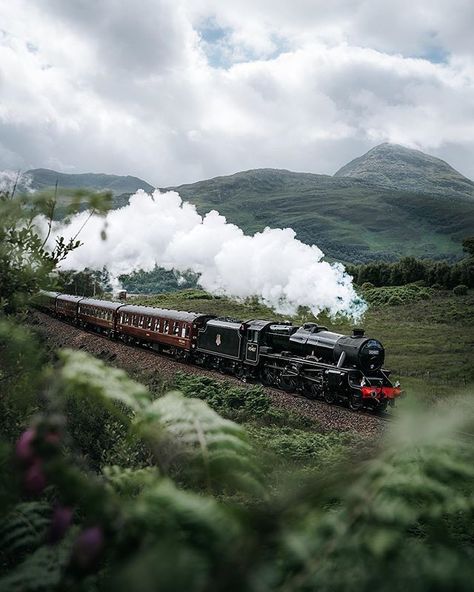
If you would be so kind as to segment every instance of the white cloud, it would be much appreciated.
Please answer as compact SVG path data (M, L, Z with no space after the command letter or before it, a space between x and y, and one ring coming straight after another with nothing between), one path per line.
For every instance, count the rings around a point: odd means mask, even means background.
M125 0L63 2L59 0L38 0L35 4L14 0L0 5L0 159L0 166L25 168L43 166L64 170L98 171L137 175L161 186L263 166L328 173L382 140L404 143L441 156L466 174L474 178L474 63L471 58L473 41L468 29L473 20L472 3L465 0L396 1L338 0L330 3L311 0L241 0L232 3L207 0L143 0L134 6ZM218 40L202 38L209 23L221 32ZM442 64L412 56L443 57ZM212 47L215 52L212 66L206 55ZM216 67L221 53L223 67Z

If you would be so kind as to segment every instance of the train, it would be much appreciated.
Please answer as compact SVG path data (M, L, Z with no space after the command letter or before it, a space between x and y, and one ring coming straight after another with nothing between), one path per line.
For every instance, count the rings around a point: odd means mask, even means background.
M402 394L399 382L391 383L389 370L384 369L385 349L380 341L366 335L363 329L355 328L351 335L342 335L316 323L306 323L300 326L291 323L254 319L243 321L207 314L172 310L47 291L40 291L34 303L40 310L79 327L131 345L142 346L173 357L180 361L231 374L244 381L258 381L267 386L301 394L312 399L321 399L331 404L344 404L355 411L364 409L375 412L385 411L388 406L395 407L395 402Z

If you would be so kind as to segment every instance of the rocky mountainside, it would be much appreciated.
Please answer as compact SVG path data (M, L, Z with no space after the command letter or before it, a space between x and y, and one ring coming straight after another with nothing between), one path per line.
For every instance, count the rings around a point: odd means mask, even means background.
M336 172L334 177L348 177L361 180L385 187L425 193L432 195L457 196L474 198L474 183L465 177L444 161L419 151L394 144L384 143L373 148L363 155L351 161Z

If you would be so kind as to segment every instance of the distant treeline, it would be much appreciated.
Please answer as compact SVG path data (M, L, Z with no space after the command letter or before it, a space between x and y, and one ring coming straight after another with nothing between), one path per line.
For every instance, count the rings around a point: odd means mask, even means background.
M165 293L172 292L183 289L195 288L197 284L198 275L190 271L180 273L173 270L168 271L157 266L153 270L149 271L138 270L130 274L118 276L123 287L128 291L134 293Z
M451 289L459 285L465 285L470 288L474 288L474 257L470 257L454 264L438 261L422 260L411 257L406 257L395 263L377 262L360 265L347 265L347 272L353 277L356 284L361 285L368 282L376 286L399 286L422 281L426 286L430 286Z

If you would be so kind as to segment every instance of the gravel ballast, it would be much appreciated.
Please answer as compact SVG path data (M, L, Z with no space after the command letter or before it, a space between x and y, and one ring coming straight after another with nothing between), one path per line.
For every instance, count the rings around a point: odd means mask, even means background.
M245 386L242 382L233 377L213 372L191 365L178 362L170 358L145 349L126 345L119 341L115 341L99 335L84 331L38 311L33 311L29 316L28 322L53 349L64 348L80 349L86 351L110 364L123 369L132 377L148 385L151 389L159 383L172 381L177 372L204 375L241 386ZM275 406L294 412L317 422L322 430L356 431L365 436L379 436L387 424L382 418L364 413L353 412L342 406L328 404L324 402L306 399L302 397L270 388L263 388Z

